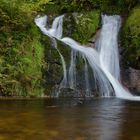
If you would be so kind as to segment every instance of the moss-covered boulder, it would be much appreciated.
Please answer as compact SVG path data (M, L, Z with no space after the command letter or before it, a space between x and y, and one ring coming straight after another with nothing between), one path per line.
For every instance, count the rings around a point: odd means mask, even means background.
M77 14L75 13L74 17L75 21L75 25L74 32L72 34L72 38L73 38L82 44L83 44L87 43L90 38L93 37L93 36L97 30L98 26L99 28L100 18L100 12L96 10L95 11L83 13L77 13Z

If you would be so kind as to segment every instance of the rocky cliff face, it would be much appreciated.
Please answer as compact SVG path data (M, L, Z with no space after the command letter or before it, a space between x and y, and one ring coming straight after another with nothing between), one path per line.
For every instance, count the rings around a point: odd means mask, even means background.
M140 95L140 70L132 69L134 68L131 68L127 69L122 69L121 73L122 77L122 82L132 93Z

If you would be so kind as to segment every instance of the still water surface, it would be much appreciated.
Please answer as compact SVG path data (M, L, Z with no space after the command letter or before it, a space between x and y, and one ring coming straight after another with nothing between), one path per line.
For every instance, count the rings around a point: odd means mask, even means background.
M89 100L67 99L60 99L32 100L0 100L0 140L140 140L140 102L132 102L111 98L109 99L93 99Z

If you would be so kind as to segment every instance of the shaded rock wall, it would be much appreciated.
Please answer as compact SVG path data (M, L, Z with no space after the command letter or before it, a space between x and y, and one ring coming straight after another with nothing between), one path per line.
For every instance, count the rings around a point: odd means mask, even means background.
M131 68L127 69L122 69L121 73L122 77L122 81L123 85L125 85L129 90L135 94L139 94L140 96L140 70L132 69L134 68Z

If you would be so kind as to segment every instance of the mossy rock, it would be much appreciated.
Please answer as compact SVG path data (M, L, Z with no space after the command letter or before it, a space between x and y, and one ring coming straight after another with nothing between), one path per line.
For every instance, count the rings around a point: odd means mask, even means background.
M82 44L83 44L87 43L89 39L93 36L99 27L100 19L100 12L95 10L95 11L84 13L76 13L74 14L75 22L75 26L73 34L72 32L72 37L76 40Z
M123 28L122 39L122 46L124 47L125 51L123 57L124 55L124 59L125 65L130 66L135 68L140 69L140 62L139 64L140 60L140 17L139 19L140 15L140 6L136 7L135 7L127 19L125 24Z

